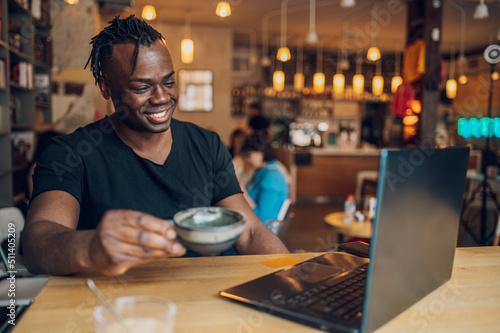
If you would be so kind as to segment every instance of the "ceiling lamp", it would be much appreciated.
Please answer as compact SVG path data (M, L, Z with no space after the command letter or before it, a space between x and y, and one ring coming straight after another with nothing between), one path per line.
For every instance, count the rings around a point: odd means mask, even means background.
M306 38L306 42L309 44L315 45L319 40L318 36L315 30L315 0L310 0L310 20L309 31Z
M396 51L395 58L395 76L392 78L391 83L391 92L394 93L396 92L398 87L402 84L403 80L401 76L400 75L400 57L398 53Z
M64 2L68 3L70 5L75 5L79 3L79 0L64 0Z
M155 20L157 16L155 8L153 5L148 4L143 7L143 8L141 16L144 19L149 21L154 20Z
M194 58L194 43L192 39L190 37L190 14L188 14L187 16L186 14L186 19L184 29L184 37L185 37L181 42L181 62L185 64L189 64L193 62Z
M456 9L460 11L461 15L461 30L460 51L458 61L459 75L458 82L463 85L468 83L468 79L465 73L466 59L464 54L465 44L465 32L466 14L464 9L460 6L451 1L449 4L456 8Z
M491 79L494 81L497 81L500 77L500 73L499 75L498 71L494 71L491 75Z
M355 6L356 4L355 0L341 0L340 3L340 7L343 8L350 8Z
M484 0L480 0L480 2L477 6L473 15L473 18L478 20L488 18L489 14L488 12L488 8L484 2Z
M305 78L303 72L303 50L302 45L300 42L297 46L297 63L296 72L294 76L294 90L297 92L302 92L304 85Z
M280 61L285 62L291 59L291 56L290 51L286 45L286 41L287 19L287 4L289 0L282 0L281 11L281 32L280 47L278 50L277 55L277 59Z
M345 77L342 73L342 65L341 65L343 57L343 44L342 46L342 54L340 54L340 50L339 48L337 59L337 73L334 75L333 80L333 90L335 97L342 95L344 91L345 83Z
M356 72L357 74L353 76L353 90L354 94L359 95L363 94L364 88L364 77L361 73L361 62L362 60L358 53L358 55L356 63Z
M371 14L372 14L371 25L371 46L368 51L367 54L367 59L371 61L376 61L381 58L380 50L374 45L376 45L375 36L376 19L378 7L377 2L375 2L374 7Z
M317 57L316 72L313 77L313 88L316 93L322 93L324 92L325 84L325 76L323 72L322 74L322 63L323 59L322 48L318 47L317 53Z
M230 5L227 1L223 0L222 0L218 2L216 9L216 15L223 18L231 15L231 9Z
M446 83L446 95L448 99L453 99L456 97L457 89L457 83L455 79L454 78L454 69L455 65L454 60L454 55L453 52L450 58L450 61L449 78Z
M283 71L275 71L273 74L273 88L275 91L280 92L284 90L285 82L285 75Z
M372 84L372 94L376 96L380 96L382 94L384 86L384 80L382 76L381 75L381 63L379 60L377 63L377 75L373 77Z

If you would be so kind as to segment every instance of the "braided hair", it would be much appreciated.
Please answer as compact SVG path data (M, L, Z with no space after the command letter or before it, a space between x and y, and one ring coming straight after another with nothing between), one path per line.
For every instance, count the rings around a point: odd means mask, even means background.
M135 69L140 45L149 46L159 39L163 39L162 35L145 21L134 16L136 15L131 15L123 20L117 16L111 21L109 26L105 27L99 34L93 37L90 43L92 46L92 50L84 69L90 64L90 68L97 84L103 73L102 68L103 62L110 58L112 54L114 45L128 43L132 43L136 45L133 54L133 64L131 76Z

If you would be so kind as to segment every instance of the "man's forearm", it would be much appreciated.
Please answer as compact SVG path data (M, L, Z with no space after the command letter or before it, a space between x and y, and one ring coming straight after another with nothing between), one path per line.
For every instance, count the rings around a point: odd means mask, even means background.
M289 251L280 239L264 225L260 224L261 225L256 226L246 235L246 239L242 239L236 244L236 248L239 254L276 254L289 253Z
M87 231L76 231L56 223L48 221L42 221L28 225L23 232L23 249L24 255L23 259L26 266L32 273L41 273L55 275L66 275L80 272L89 268L89 249L92 236L95 231L91 230Z

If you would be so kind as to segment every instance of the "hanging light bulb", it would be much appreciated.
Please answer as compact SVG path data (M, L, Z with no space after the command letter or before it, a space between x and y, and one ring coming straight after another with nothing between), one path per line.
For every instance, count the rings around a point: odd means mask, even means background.
M183 39L181 42L181 59L182 63L187 64L189 64L193 62L194 56L194 45L193 40L189 39Z
M230 5L227 1L223 0L222 0L218 2L216 9L216 15L223 18L231 15L231 9Z
M156 19L157 16L156 11L154 6L149 4L144 6L142 12L141 17L146 20L150 21Z
M285 82L285 75L283 71L275 71L273 74L273 88L275 91L280 92L284 90Z
M282 0L281 11L281 31L280 48L278 49L277 56L276 56L279 61L285 62L291 59L291 56L290 51L286 45L286 41L287 21L287 6L288 0Z
M278 50L277 55L277 59L283 62L285 62L291 59L291 54L289 49L287 48L289 47L280 47Z
M342 42L342 51L340 54L340 49L338 50L337 61L337 73L334 75L333 80L333 91L335 96L339 96L344 92L345 82L345 78L343 74L341 73L342 71L342 61L344 53L344 45Z
M455 79L454 78L454 69L455 65L454 60L454 56L453 51L450 60L449 79L447 80L446 85L446 95L448 99L453 99L456 97L457 89L457 83Z
M456 96L457 88L457 84L456 80L452 79L448 79L446 83L446 95L448 99L454 99Z
M373 95L379 96L381 95L383 91L384 81L383 77L379 75L375 76L374 75L372 82L372 91Z
M363 94L364 88L364 77L361 73L361 60L362 62L360 55L358 54L356 66L356 72L357 74L353 76L353 90L354 94L359 95Z
M303 50L302 45L300 42L297 46L297 59L296 72L294 76L294 90L297 92L301 92L303 91L305 78L302 69L303 63L302 65L303 59Z
M325 77L324 73L315 73L313 77L313 88L316 93L322 93L324 92L325 82Z
M491 75L491 79L494 81L497 81L500 77L500 73L499 75L498 71L494 71Z
M335 74L333 80L333 87L335 95L340 95L344 92L345 84L345 76L342 74Z
M341 0L340 3L340 7L343 8L350 8L355 6L356 4L355 0Z
M367 59L371 61L377 61L381 56L380 51L377 47L373 46L371 47L370 47L367 53Z
M64 2L68 3L70 5L75 5L79 3L79 0L64 0Z
M194 43L192 39L190 37L190 19L191 17L189 12L186 16L185 24L184 29L184 34L185 38L181 41L181 62L185 64L189 64L193 62L194 58Z
M473 18L478 20L488 18L489 14L488 12L488 8L484 2L484 0L480 0L480 2L477 6L473 15Z
M308 44L315 45L319 40L318 36L315 30L315 0L310 0L310 18L309 31L306 38L306 41Z
M323 59L322 48L318 46L317 53L317 61L316 72L313 77L313 88L316 93L322 93L324 92L325 82L325 76L323 72L322 74L322 63Z
M395 76L392 78L391 83L391 92L394 93L396 92L398 87L402 84L403 80L401 76L400 75L400 57L398 53L396 51L395 58Z
M371 30L371 45L372 45L369 49L367 53L367 59L371 61L376 61L381 58L380 50L376 47L375 32L374 33L376 22L376 18L378 6L378 2L376 1L374 5L374 7L372 11Z
M467 84L468 83L468 79L466 75L465 74L461 74L458 78L458 83L462 84L463 85Z

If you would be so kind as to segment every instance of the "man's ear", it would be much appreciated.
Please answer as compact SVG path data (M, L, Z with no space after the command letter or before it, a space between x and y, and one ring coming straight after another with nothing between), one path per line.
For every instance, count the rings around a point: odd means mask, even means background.
M98 81L98 85L102 95L105 99L109 99L111 96L110 88L108 83L104 78L100 78Z

